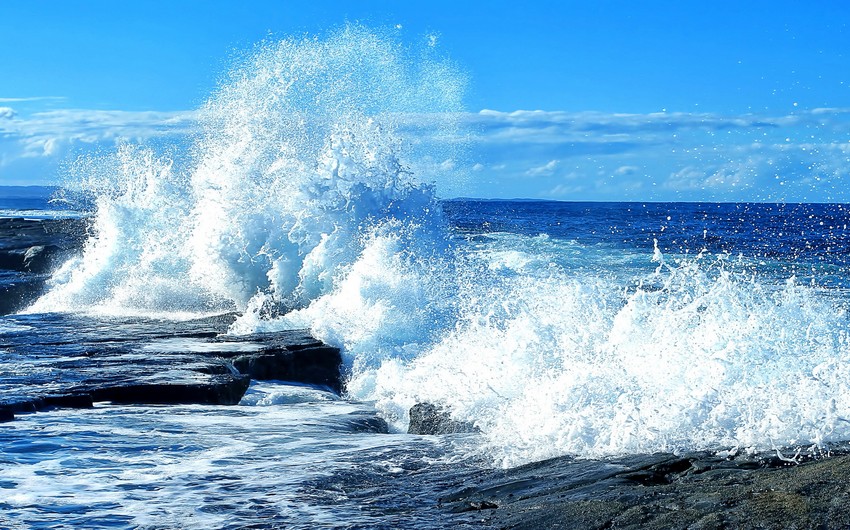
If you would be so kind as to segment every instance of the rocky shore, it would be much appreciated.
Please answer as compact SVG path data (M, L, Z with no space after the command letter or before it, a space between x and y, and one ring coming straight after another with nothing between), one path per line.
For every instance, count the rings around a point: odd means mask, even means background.
M596 460L561 457L504 470L487 470L464 478L456 488L439 499L438 504L446 511L457 515L460 521L501 529L595 529L618 528L645 529L829 529L850 528L850 443L841 443L830 448L793 448L764 453L732 452L728 451L641 455ZM431 403L420 403L411 408L409 433L429 435L476 432L472 425L452 421L449 411Z
M506 470L488 472L469 480L466 485L440 499L443 509L456 514L471 513L483 527L521 529L556 528L577 529L631 528L636 529L826 529L850 528L850 511L846 508L850 495L850 456L843 450L830 455L794 459L767 454L726 458L709 453L642 455L602 460L576 460L564 457Z
M12 420L16 414L60 407L89 407L98 401L120 404L198 404L231 405L238 403L252 380L277 380L319 387L338 394L343 390L340 350L321 343L305 331L290 331L238 338L220 335L234 317L226 315L188 322L175 322L144 320L95 320L65 315L39 316L39 326L27 326L28 316L23 315L13 318L20 331L8 331L0 335L0 351L4 351L4 373L0 375L0 419ZM51 326L44 326L45 318L52 319Z
M0 335L0 350L4 355L0 376L0 421L11 421L18 414L60 407L90 407L97 402L128 404L205 404L230 405L238 403L252 380L278 380L321 387L338 394L342 392L341 361L339 350L322 344L305 331L291 331L253 336L233 337L222 336L234 317L227 315L180 323L139 319L90 319L68 315L41 315L36 318L16 314L5 321L13 327ZM87 228L86 219L4 219L0 220L0 316L23 308L41 293L49 273L81 247Z
M481 468L441 479L439 498L426 500L461 527L531 529L547 528L582 529L626 528L643 529L817 529L850 528L850 443L834 445L829 451L793 448L758 454L698 453L642 455L595 460L562 457L505 470ZM99 403L128 404L184 404L233 405L239 402L253 380L276 380L318 387L340 395L345 390L340 351L322 343L303 330L235 337L223 335L234 316L224 315L186 322L134 319L99 319L70 315L14 315L1 318L5 328L0 337L0 422L14 420L16 416L57 408L87 408ZM80 246L85 230L85 221L0 219L0 314L10 314L37 297L51 269ZM410 435L478 436L475 425L453 421L448 410L423 402L410 409ZM388 432L384 421L371 417L364 428L377 435Z

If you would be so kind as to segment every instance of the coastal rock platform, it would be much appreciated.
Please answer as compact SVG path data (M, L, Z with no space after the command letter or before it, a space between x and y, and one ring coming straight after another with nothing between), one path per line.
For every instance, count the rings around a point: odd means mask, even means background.
M711 453L640 455L600 460L579 460L563 457L506 470L491 471L467 480L465 486L439 499L444 510L458 514L472 514L482 527L506 529L594 529L617 528L640 529L827 529L850 528L850 511L846 508L850 494L850 452L846 449L803 457L798 454L769 453L726 457Z
M2 322L6 329L0 336L0 420L10 421L17 414L59 407L71 408L90 407L96 402L110 402L118 404L188 404L233 405L239 402L252 380L276 380L318 387L337 394L342 393L341 357L338 349L322 344L305 331L288 331L243 337L222 335L233 318L231 314L184 322L136 319L97 319L80 316L56 314L52 315L17 315L5 317Z
M307 331L290 331L250 336L232 337L224 334L235 316L222 315L185 322L67 315L13 315L41 295L50 272L81 249L88 227L86 218L52 219L0 218L0 315L9 315L0 318L0 421L10 421L17 414L49 409L90 407L97 402L128 404L191 404L232 405L239 402L252 380L276 380L316 386L337 394L343 392L340 351L316 340Z

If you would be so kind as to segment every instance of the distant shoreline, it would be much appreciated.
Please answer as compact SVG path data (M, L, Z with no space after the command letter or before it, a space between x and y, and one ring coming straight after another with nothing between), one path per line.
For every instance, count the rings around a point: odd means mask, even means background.
M12 186L0 185L0 197L5 198L46 198L53 194L60 186L45 186L41 185L23 186Z
M442 203L462 203L466 202L487 203L566 203L592 206L597 205L617 205L638 206L652 204L682 204L768 206L783 206L822 205L839 206L849 203L833 202L793 202L751 201L675 201L641 200L630 199L626 200L572 200L516 197L512 198L456 197L438 199ZM9 199L49 198L63 187L58 185L0 185L0 198Z

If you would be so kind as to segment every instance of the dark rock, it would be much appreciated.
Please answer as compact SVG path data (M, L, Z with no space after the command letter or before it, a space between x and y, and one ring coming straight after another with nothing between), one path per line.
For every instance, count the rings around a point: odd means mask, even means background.
M44 291L45 278L23 278L12 282L0 284L0 315L11 314L24 308L36 300Z
M215 364L205 364L191 367L191 370L198 373L209 375L220 375L233 374L234 370L231 365L223 363L217 363Z
M478 428L468 422L460 422L452 419L449 412L431 403L420 403L415 405L410 409L409 414L410 420L408 430L408 434L428 435L434 435L458 433L466 433L479 432Z
M35 397L33 398L21 398L3 401L0 405L0 408L16 413L33 413L45 409L44 399Z
M678 476L692 467L692 460L685 458L680 459L673 459L652 464L644 468L636 470L633 472L621 474L620 477L646 486L669 484L673 482Z
M0 423L5 422L13 421L15 418L14 412L11 410L0 406Z
M222 315L190 321L176 322L136 319L103 320L58 313L37 315L18 315L4 318L24 330L0 334L0 351L20 357L19 375L13 375L0 382L0 406L13 412L34 412L49 407L90 407L92 403L106 401L118 404L190 404L231 405L238 404L249 386L250 377L276 379L322 387L337 393L342 391L341 357L338 349L326 346L304 331L298 331L253 335L249 338L229 337L225 340L220 335L234 320L234 315ZM374 431L386 431L386 425L382 420L364 419L351 427ZM234 363L241 368L242 374L233 367Z
M348 432L359 433L364 433L385 434L389 433L389 427L386 421L378 416L374 415L362 415L358 414L349 419L343 424Z
M499 506L478 519L482 526L514 529L551 528L621 528L644 529L728 528L745 529L768 528L850 528L850 513L843 506L850 493L850 455L797 457L794 465L788 457L775 458L769 454L725 458L708 453L693 453L684 455L645 455L599 460L581 460L557 458L512 469L487 471L467 481L465 486L440 499L441 506L450 513L470 512L485 506Z
M15 218L0 218L0 250L16 250L25 249L37 245L55 245L63 249L80 248L87 232L89 221L83 218L75 219L37 219Z
M44 405L48 407L65 408L89 408L93 407L93 397L89 394L66 394L64 395L49 395L44 397L43 399Z
M35 245L27 249L23 255L22 266L24 271L34 273L46 273L59 264L63 257L67 258L69 254L56 245Z
M492 509L497 509L498 505L494 503L487 501L482 501L478 502L470 502L464 506L458 507L454 510L454 513L462 513L472 511L478 511Z
M63 249L57 245L49 244L40 244L21 249L0 250L0 269L21 272L25 272L37 274L47 273L60 262L60 259L69 257L69 251Z
M341 371L342 360L339 349L323 345L306 347L298 349L282 348L275 348L267 349L255 354L240 355L232 360L234 368L240 373L248 375L253 379L262 380L276 380L323 386L338 394L342 392L343 385Z
M23 272L25 270L23 265L24 257L24 252L18 249L13 250L0 250L0 269Z
M200 384L180 384L160 383L144 384L140 383L111 387L98 388L92 391L92 400L97 401L108 401L118 404L190 404L233 405L238 404L248 387L251 380L246 376L232 375L216 377L212 382Z

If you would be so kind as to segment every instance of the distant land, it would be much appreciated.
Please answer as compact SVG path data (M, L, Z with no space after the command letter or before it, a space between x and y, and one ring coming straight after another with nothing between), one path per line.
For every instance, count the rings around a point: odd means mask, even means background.
M59 188L55 186L0 186L0 197L5 198L45 198L50 196Z

